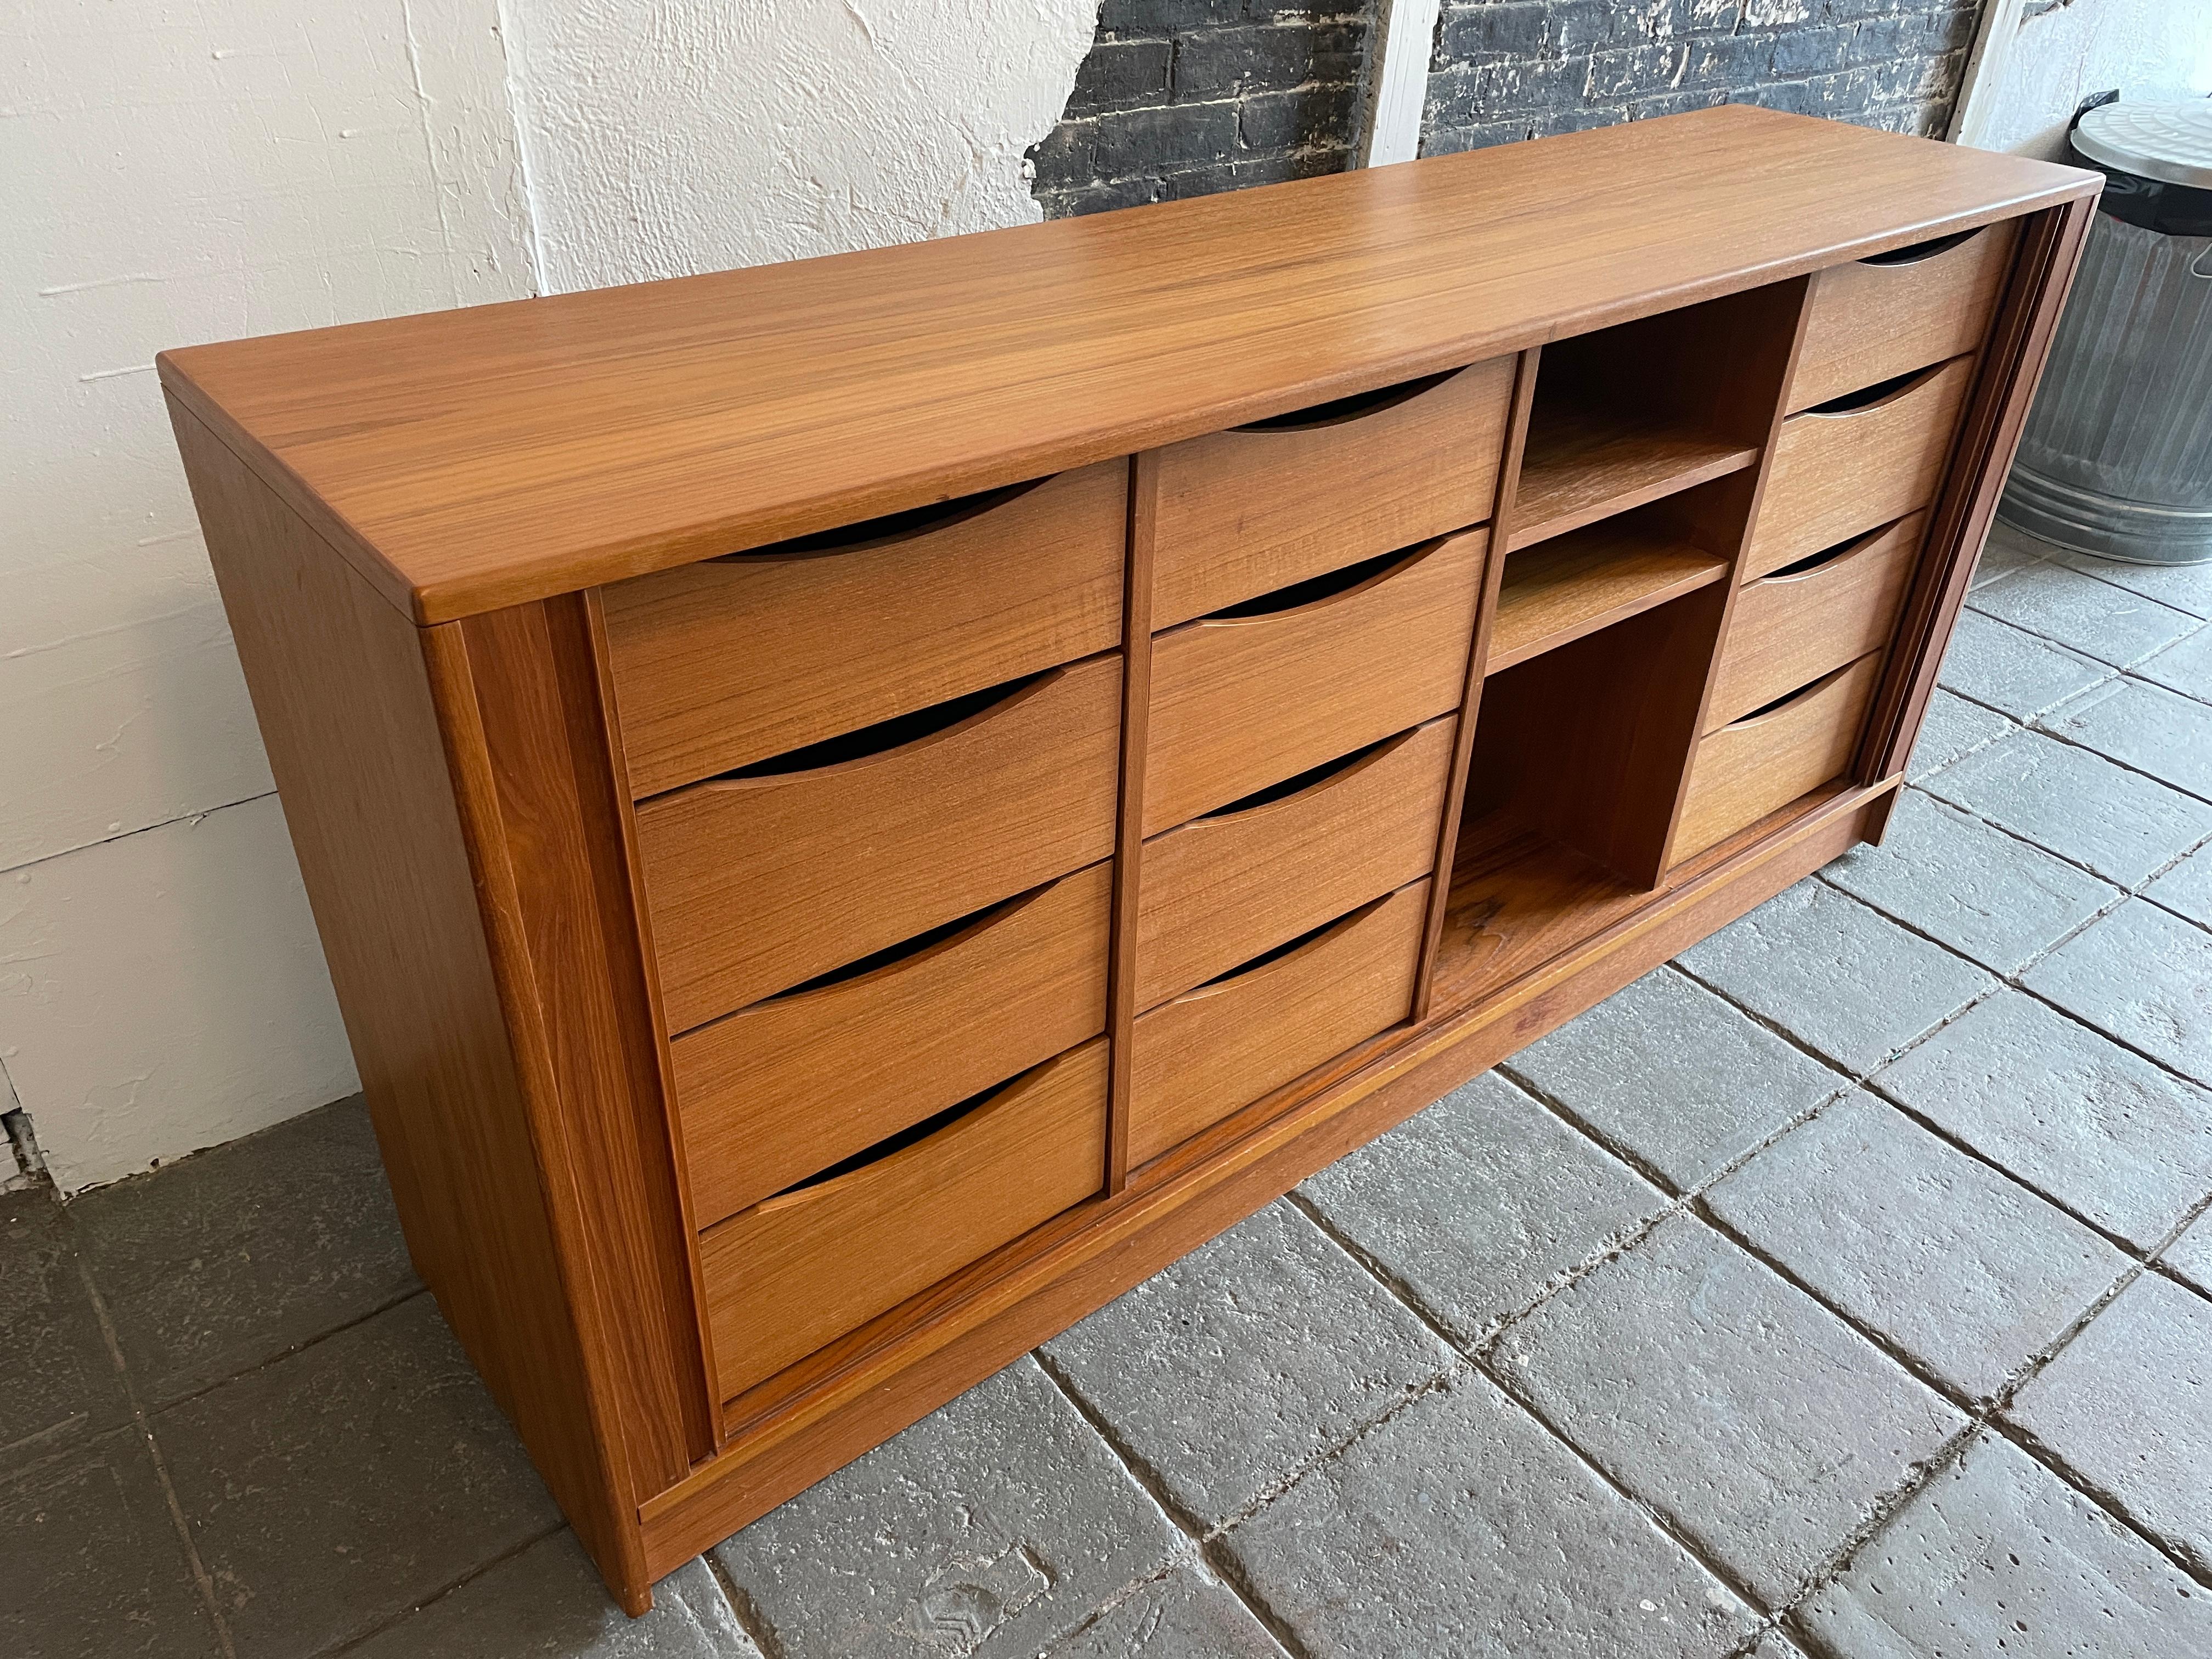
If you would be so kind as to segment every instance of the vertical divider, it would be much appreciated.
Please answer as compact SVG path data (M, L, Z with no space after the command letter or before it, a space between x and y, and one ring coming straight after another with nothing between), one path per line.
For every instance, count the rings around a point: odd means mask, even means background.
M1483 568L1482 587L1468 653L1464 689L1456 727L1411 1012L1415 1024L1427 1018L1432 997L1435 963L1450 895L1450 884L1490 639L1510 535L1541 348L1533 347L1518 355Z
M1109 1048L1108 1138L1105 1188L1109 1196L1123 1190L1127 1179L1131 1047L1134 1015L1137 904L1140 890L1144 784L1146 766L1152 655L1152 613L1153 556L1160 465L1159 451L1148 449L1131 459L1125 574L1121 742L1108 1001Z

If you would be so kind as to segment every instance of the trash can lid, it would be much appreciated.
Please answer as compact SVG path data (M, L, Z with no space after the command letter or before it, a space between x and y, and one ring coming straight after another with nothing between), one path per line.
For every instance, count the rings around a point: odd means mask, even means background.
M2146 104L2112 103L2095 108L2084 114L2069 137L2072 145L2081 155L2102 165L2142 177L2203 189L2212 188L2212 99Z

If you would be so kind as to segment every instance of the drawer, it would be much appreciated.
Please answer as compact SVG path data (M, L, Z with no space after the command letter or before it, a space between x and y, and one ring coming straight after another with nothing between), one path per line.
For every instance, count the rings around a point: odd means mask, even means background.
M988 1086L1097 1035L1104 1029L1113 876L1109 860L954 924L944 937L927 933L887 962L864 959L864 970L760 1002L678 1037L672 1045L677 1115L698 1224L704 1226L835 1164Z
M1962 357L1851 398L1790 416L1784 422L1752 534L1744 574L1758 577L1930 504L1939 487L1976 360Z
M609 586L601 592L607 648L632 792L641 798L1120 645L1128 464L1119 460Z
M1245 1105L1410 1016L1417 963L1424 933L1429 882L1425 879L1370 902L1287 949L1161 1005L1136 1018L1132 1035L1128 1155L1132 1165L1141 1164Z
M2019 222L2008 221L1863 260L1826 268L1814 279L1805 334L1791 381L1790 407L1795 411L1980 348L2011 264Z
M1707 729L1726 724L1840 665L1888 644L1915 571L1926 514L1915 514L1744 585L1732 612L1707 713Z
M1707 734L1698 743L1673 848L1674 860L1689 858L1848 770L1875 689L1885 653L1875 652L1832 672L1775 705Z
M915 1139L821 1181L768 1199L703 1233L700 1261L721 1397L729 1399L1100 1190L1106 1160L1107 1043L1102 1037L1033 1069Z
M1460 706L1488 532L1478 529L1288 589L1237 611L1280 603L1281 607L1207 617L1162 635L1154 644L1143 820L1147 836Z
M1154 532L1153 627L1168 627L1334 568L1486 520L1491 514L1511 396L1513 359L1507 357L1166 447L1161 452Z
M637 812L638 848L669 1030L677 1033L1107 857L1114 843L1121 666L1118 653L1047 672L969 712L966 701L869 729L853 742L887 744L847 758L844 741L794 753L770 768L708 781L641 804ZM908 737L908 729L951 716L953 723Z
M1252 804L1238 804L1164 833L1143 848L1137 927L1136 1006L1146 1009L1433 871L1457 716L1447 714L1328 769L1318 779L1304 775Z

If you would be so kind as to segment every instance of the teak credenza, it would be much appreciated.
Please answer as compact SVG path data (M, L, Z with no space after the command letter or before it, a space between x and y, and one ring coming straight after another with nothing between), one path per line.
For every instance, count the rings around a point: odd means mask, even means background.
M1757 110L1723 108L1533 143L925 245L168 353L161 375L414 1258L623 1605L642 1612L655 1578L1442 1094L1883 827L2024 416L2101 181L2080 171Z

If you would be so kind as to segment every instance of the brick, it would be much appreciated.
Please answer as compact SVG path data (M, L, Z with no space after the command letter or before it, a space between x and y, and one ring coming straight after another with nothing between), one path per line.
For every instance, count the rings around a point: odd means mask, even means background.
M1863 1092L1845 1097L1717 1184L1705 1200L1714 1216L1834 1307L1884 1338L1961 1395L1987 1400L2090 1308L2130 1267L2130 1259L2083 1224Z
M0 1474L72 1449L130 1423L131 1411L122 1376L111 1355L80 1267L70 1221L48 1190L27 1190L0 1195Z
M1165 100L1173 46L1167 40L1139 40L1128 41L1099 41L1079 65L1066 112L1066 117L1076 118Z
M1100 35L1157 34L1239 21L1245 13L1241 0L1103 0L1097 25Z
M1814 1592L1798 1615L1823 1651L1846 1659L1990 1652L2019 1630L2027 1633L2027 1655L2094 1655L2099 1659L2170 1659L2185 1653L2212 1651L2212 1601L2142 1539L2128 1533L2017 1448L1987 1432L1978 1435L1960 1461L1938 1473L1877 1538L1859 1551L1842 1574Z
M2212 702L2212 625L2207 625L2142 662L2136 670L2140 677L2201 702Z
M1279 1201L1158 1273L1045 1346L1049 1361L1186 1514L1215 1528L1287 1480L1297 1469L1387 1413L1455 1364L1455 1355L1294 1206Z
M1698 1222L1682 1215L1664 1219L1648 1238L1569 1286L1506 1332L1499 1348L1500 1370L1540 1415L1629 1490L1651 1504L1771 1606L1797 1592L1818 1564L1865 1522L1885 1496L1965 1424L1960 1413L1827 1310Z
M88 1265L107 1306L142 1402L155 1406L210 1385L366 1316L418 1290L364 1104L356 1096L79 1199L70 1210Z
M2049 548L2045 556L2057 562L2198 617L2212 618L2212 562L2191 566L2129 564L2065 550Z
M1237 144L1237 112L1233 104L1218 103L1127 111L1098 119L1094 143L1094 161L1100 179L1108 179L1157 172L1164 166L1230 159Z
M1352 141L1357 108L1356 88L1340 86L1309 88L1285 93L1256 94L1243 100L1239 111L1240 140L1246 150L1291 150L1320 144L1343 149Z
M1779 31L1774 38L1770 59L1770 70L1775 76L1785 78L1818 75L1842 68L1852 57L1852 47L1858 32L1855 26L1819 27L1809 24Z
M1664 1206L1665 1196L1495 1072L1453 1091L1404 1124L1306 1182L1298 1191L1336 1231L1381 1266L1441 1328L1469 1344L1485 1339L1500 1319L1526 1305L1572 1267L1629 1236Z
M1961 613L1944 659L1940 683L1960 693L2022 721L2032 720L2111 677L2110 668L1971 609Z
M1222 1540L1239 1574L1310 1654L1385 1656L1497 1653L1523 1659L1686 1659L1724 1655L1757 1628L1750 1612L1680 1547L1480 1376L1471 1376L1421 1399L1302 1479L1285 1494Z
M1583 95L1592 100L1620 100L1641 95L1674 90L1680 84L1692 48L1685 41L1596 52L1590 58Z
M2212 805L2184 794L2081 748L2022 727L1951 767L1923 785L1929 793L2124 886L2136 886L2212 832Z
M1917 782L2017 727L2006 717L1938 687L1933 693L1906 772L1909 780Z
M1824 884L1808 878L1682 953L1679 961L1689 972L1855 1075L1869 1073L1998 983L1990 975Z
M2169 1247L2161 1258L2166 1266L2209 1297L2212 1297L2212 1211L2203 1215Z
M1977 1006L1880 1075L1875 1086L1942 1129L2104 1230L2142 1249L2154 1248L2212 1185L2212 1097L2021 992L2006 990Z
M1494 0L1493 3L1447 7L1439 17L1438 51L1443 62L1458 62L1481 55L1530 58L1544 51L1548 40L1550 9L1543 0Z
M2141 899L2135 898L2061 948L2025 975L2024 985L2110 1035L2200 1082L2212 1082L2212 935Z
M1763 76L1772 46L1766 37L1754 34L1726 36L1695 41L1686 77L1688 83L1742 88Z
M240 1659L319 1652L365 1632L557 1526L559 1517L520 1444L425 1294L292 1355L168 1408L152 1420L184 1516L210 1575Z
M1908 787L1893 813L1887 838L1881 846L1860 845L1826 868L1825 877L1836 885L2002 975L2014 973L2118 897L2118 890L2050 854Z
M2037 723L2050 731L2203 798L2212 800L2212 707L2135 678L2110 680L2047 714Z
M654 1586L654 1607L633 1621L611 1600L593 1565L569 1532L563 1530L495 1566L347 1652L347 1659L762 1659L758 1649L744 1632L704 1560L695 1558Z
M0 1476L0 1653L44 1659L216 1659L222 1650L167 1508L143 1436L125 1426Z
M2018 1394L2006 1414L2088 1490L2108 1496L2123 1513L2203 1575L2212 1571L2212 1302L2152 1273L2137 1278Z
M2197 621L2183 612L2057 564L2045 562L2021 571L2012 580L1973 592L1969 602L1974 609L2116 667L2130 667L2194 630Z
M1420 153L1425 155L1449 155L1524 141L1531 136L1525 122L1498 122L1474 125L1464 125L1430 130L1424 137Z
M1173 70L1174 93L1178 100L1203 100L1262 90L1291 88L1310 82L1346 83L1357 76L1361 35L1358 30L1333 24L1322 26L1289 25L1212 29L1177 37Z
M765 1516L711 1552L748 1603L777 1659L905 1659L930 1649L984 1659L1029 1656L1080 1627L1114 1594L1164 1566L1182 1538L1032 1359L1024 1358Z
M1146 204L1161 198L1158 180L1134 178L1039 196L1050 217L1072 216Z
M2144 896L2175 913L2212 929L2212 845L2199 848L2144 889Z
M1162 1577L1148 1582L1076 1633L1052 1647L1043 1659L1281 1659L1282 1650L1253 1614L1228 1589L1202 1568L1186 1561Z
M1612 39L1613 8L1608 0L1547 0L1552 52L1571 62L1587 51Z
M1693 1185L1841 1086L1844 1080L1704 988L1664 968L1652 972L1516 1055L1507 1070L1562 1106L1607 1144L1626 1151L1679 1188Z

